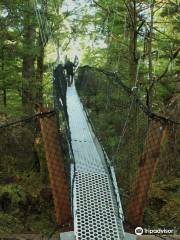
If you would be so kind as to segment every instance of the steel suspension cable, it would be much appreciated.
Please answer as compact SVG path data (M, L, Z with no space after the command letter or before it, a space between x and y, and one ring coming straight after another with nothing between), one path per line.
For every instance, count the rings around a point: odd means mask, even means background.
M42 14L44 15L44 19L46 19L46 23L44 23L39 9L38 6L38 0L34 0L34 6L38 22L40 31L41 33L41 38L42 42L44 45L44 47L47 43L49 36L52 39L53 43L53 45L56 51L56 46L54 41L52 28L50 27L49 23L44 14L44 11ZM50 67L51 73L52 71L53 70L51 66ZM47 35L48 37L48 38L46 37Z
M99 72L100 72L108 77L113 78L116 83L128 94L126 95L132 96L134 97L136 102L144 113L148 115L151 119L155 119L164 121L165 122L169 122L169 124L173 124L180 125L180 122L178 122L167 117L165 117L151 111L148 107L149 106L144 105L144 104L139 97L137 93L136 89L128 87L122 80L122 78L128 79L124 76L120 76L118 73L114 72L111 72L101 68L93 67L87 65L83 67L87 68L89 70L93 70Z

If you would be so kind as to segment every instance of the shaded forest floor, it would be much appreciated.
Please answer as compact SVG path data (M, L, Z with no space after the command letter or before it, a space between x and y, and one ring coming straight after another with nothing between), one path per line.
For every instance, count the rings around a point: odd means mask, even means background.
M46 161L44 154L43 146L41 137L35 121L34 121L18 125L14 127L8 127L4 129L0 129L0 140L1 144L0 149L0 234L27 233L31 233L47 235L53 231L56 226L52 196L48 175ZM1 107L0 118L0 124L5 124L22 118L24 114L23 113L20 100L15 91L8 100L8 104L7 107Z
M22 173L18 173L13 176L8 175L1 177L0 182L0 203L1 207L0 216L0 234L6 233L10 234L15 233L35 233L48 234L54 229L55 225L54 209L52 199L51 190L48 184L43 184L39 173L30 172L27 171Z
M45 236L41 234L9 234L11 235L7 234L1 234L0 237L1 239L6 240L48 240L48 237ZM59 240L59 233L57 233L53 235L51 239L52 240Z

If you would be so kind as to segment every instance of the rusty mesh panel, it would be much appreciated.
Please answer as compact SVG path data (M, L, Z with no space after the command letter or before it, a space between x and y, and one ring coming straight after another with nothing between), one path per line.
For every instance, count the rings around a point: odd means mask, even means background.
M50 178L53 196L54 202L57 221L58 224L65 224L69 222L70 224L71 220L71 211L70 204L69 191L67 177L65 171L64 159L60 145L60 141L58 132L57 121L55 116L51 115L51 116L45 118L41 118L40 120L41 130L45 146L46 157L48 165L49 176Z
M149 126L146 139L145 141L144 148L139 164L138 171L137 175L135 179L135 182L132 187L132 193L130 202L128 208L127 218L129 222L130 223L135 226L142 224L144 211L145 207L147 203L147 198L150 187L151 182L156 170L160 154L161 145L163 142L165 135L167 127L161 123L161 121L152 120Z

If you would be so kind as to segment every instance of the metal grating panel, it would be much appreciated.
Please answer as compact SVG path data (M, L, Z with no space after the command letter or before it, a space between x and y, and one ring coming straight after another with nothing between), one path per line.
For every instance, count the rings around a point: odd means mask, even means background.
M77 94L77 92L74 86L70 87L68 87L67 94L67 103L70 129L71 133L72 145L74 156L76 163L76 169L80 171L102 173L107 173L107 169L106 164L104 159L100 156L96 146L94 143L95 139L95 137L88 123L88 121L82 105Z
M103 173L107 173L107 168L105 165L104 161L101 159L95 146L94 143L90 142L74 141L73 139L72 144L73 149L75 160L76 158L76 169L80 171L90 172Z
M72 145L75 161L75 165L71 173L73 197L72 200L72 205L74 216L74 224L76 240L115 240L124 239L124 231L122 222L123 220L123 214L116 182L112 173L112 169L107 163L101 146L92 129L74 86L68 87L67 93L67 104L68 110L70 131L71 133Z
M112 194L109 183L108 175L103 174L76 172L75 185L75 190L74 188L75 194L75 218L74 216L75 224L75 229L76 239L81 240L119 240L120 238L118 230L117 220L115 215L115 211L112 196Z

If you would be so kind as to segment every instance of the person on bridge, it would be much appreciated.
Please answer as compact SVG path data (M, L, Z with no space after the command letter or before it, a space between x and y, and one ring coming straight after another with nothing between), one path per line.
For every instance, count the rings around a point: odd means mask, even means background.
M65 80L64 68L63 64L58 64L55 68L53 72L54 88L55 95L57 99L57 103L59 107L62 106L64 110L67 119L68 117L67 112L66 99L67 83L66 78ZM61 101L58 100L62 99L61 100Z
M73 84L74 72L74 67L76 67L76 65L69 60L67 60L65 64L64 69L66 70L66 74L68 81L68 86L71 86L72 82Z

